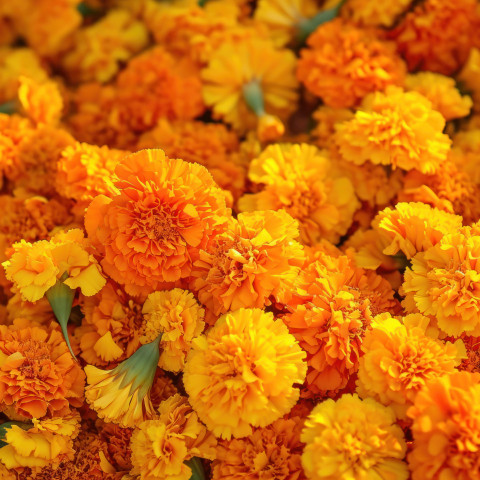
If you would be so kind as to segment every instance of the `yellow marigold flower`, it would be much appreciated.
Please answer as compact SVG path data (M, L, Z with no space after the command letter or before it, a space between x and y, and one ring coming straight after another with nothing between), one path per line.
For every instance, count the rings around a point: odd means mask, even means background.
M197 415L189 404L187 398L177 394L159 405L159 418L155 420L147 420L138 425L132 436L131 443L133 468L130 474L138 475L143 479L164 479L189 480L192 475L192 470L185 462L195 457L213 459L215 454L216 439L212 435L199 420Z
M402 13L407 10L413 0L395 0L387 2L379 2L376 0L348 0L342 9L342 16L349 19L363 26L380 27L391 27Z
M453 2L449 0L426 0L407 13L399 24L389 35L396 41L398 50L406 60L410 71L417 70L426 70L447 75L454 73L464 64L474 41L478 18L476 10L477 4L476 0L458 0Z
M101 195L97 196L88 207L85 218L85 227L90 238L96 247L104 256L101 262L105 271L113 280L125 286L126 292L132 295L145 294L165 287L166 282L174 282L191 274L193 260L199 249L204 247L209 237L215 235L219 225L229 213L225 206L224 196L206 169L198 164L190 164L179 159L168 159L162 150L143 150L125 158L116 168L115 173L118 179L114 184L120 193L112 198Z
M239 438L251 435L253 427L263 427L268 425L290 411L299 398L299 389L293 385L303 382L306 371L305 355L280 319L275 320L272 313L267 313L259 309L240 309L221 316L214 326L203 336L194 341L193 347L188 356L183 379L190 402L200 418L216 436L228 439L232 437Z
M23 240L13 245L13 253L9 260L3 263L7 277L20 292L24 299L31 302L35 302L44 296L48 289L54 285L66 274L69 277L61 281L72 289L80 288L83 294L87 296L94 295L104 287L106 281L96 260L90 252L88 242L83 236L83 232L78 229L73 229L66 232L59 232L48 241L42 240L32 244Z
M313 94L321 98L326 105L337 108L350 107L359 103L367 93L383 90L389 85L402 85L405 73L405 67L403 62L396 54L393 48L389 43L379 40L375 34L368 30L358 28L340 19L336 19L320 26L307 40L308 48L302 50L297 70L297 77L306 87Z
M6 430L5 441L7 445L0 449L0 460L9 469L22 469L22 467L30 467L34 472L48 465L55 467L64 462L73 460L74 456L73 443L79 432L80 415L76 412L72 412L63 417L49 418L41 420L33 419L33 426L23 428L14 424Z
M461 70L457 76L457 80L463 84L465 89L469 91L474 101L473 106L474 111L478 111L480 107L480 48L471 48L469 52L468 57Z
M207 307L209 314L217 315L243 307L251 307L262 308L270 303L269 297L272 295L277 298L281 297L287 286L294 281L303 262L303 247L294 239L299 235L296 221L282 210L277 212L271 211L244 213L239 214L237 218L229 221L227 230L211 238L206 248L201 250L192 272L191 288L196 294L200 302Z
M269 209L276 210L283 209L299 222L301 240L306 244L313 245L323 238L335 243L346 233L352 222L354 213L359 205L350 180L335 168L335 164L328 158L327 154L319 150L315 146L304 144L275 144L269 146L255 159L251 163L249 169L249 177L252 182L266 186L260 192L243 196L238 203L239 209L245 211L265 210Z
M55 318L52 308L46 297L45 297L34 303L23 300L21 295L19 292L15 292L12 297L9 298L6 306L7 320L1 323L8 325L12 324L15 320L19 318L27 320L31 324L49 325Z
M431 72L418 72L418 73L407 75L405 82L405 89L415 91L421 94L431 102L434 109L441 113L445 120L450 120L463 117L468 116L473 105L472 99L467 95L462 96L456 86L454 78Z
M298 96L297 90L297 83L294 72L296 59L291 51L286 49L276 49L269 41L259 38L248 38L238 43L224 43L217 51L213 52L208 65L202 72L202 76L204 83L203 94L206 105L211 107L216 118L221 118L241 133L256 127L258 123L258 119L268 114L278 116L283 122L295 110Z
M457 372L431 381L418 393L413 406L409 409L408 414L413 421L412 431L413 435L412 451L408 454L408 460L413 480L440 479L478 480L480 470L480 440L478 432L480 431L480 374L464 372Z
M456 345L439 340L439 330L434 332L429 328L430 319L420 314L407 315L402 322L392 317L387 313L376 316L371 328L366 332L362 345L363 355L360 359L357 384L357 392L362 398L371 397L386 406L392 407L398 419L407 419L407 408L412 405L416 395L429 380L455 371L455 367L459 365L466 348L461 341Z
M321 148L328 148L332 145L335 131L335 124L352 119L355 113L349 108L336 108L325 105L321 105L312 115L313 119L317 122L316 127L312 129L310 133L313 138L314 143Z
M477 230L466 226L460 231L446 235L435 245L424 252L416 254L412 261L412 266L405 271L404 282L400 293L406 295L405 305L415 305L419 312L436 318L439 328L447 334L458 337L464 332L476 336L480 335L480 319L478 313L480 306L480 266L477 261L477 255L480 255L480 236Z
M304 445L300 441L300 433L304 422L298 417L286 419L282 418L263 428L255 428L250 436L240 439L220 440L216 452L216 458L212 465L212 480L236 480L240 478L247 480L256 480L260 477L264 480L306 480L301 464L301 456Z
M407 465L402 461L407 451L403 433L400 427L394 424L395 418L393 411L370 398L362 400L356 395L345 394L336 402L330 398L316 406L307 419L300 439L306 444L302 458L302 464L307 477L312 480L342 480L375 478L397 480L406 480L409 476Z
M62 60L62 66L69 78L74 82L78 83L92 81L107 82L117 74L121 63L126 62L133 56L146 47L148 43L148 32L146 26L141 22L129 11L120 9L112 9L103 17L95 23L77 31L75 38L75 46L65 54Z
M400 250L410 260L416 253L424 251L436 244L447 234L456 232L462 225L462 217L434 208L427 204L410 202L406 203L396 203L395 208L386 208L377 215L373 223L374 228L379 235L387 239L388 243L382 252L387 255L396 255Z
M391 86L384 93L380 92L367 96L353 119L337 125L336 142L344 159L358 165L369 161L375 164L391 165L393 169L400 168L406 170L417 169L426 174L435 173L446 159L451 141L442 131L445 125L445 121L441 114L432 109L430 101L417 92L405 92L399 88Z
M162 334L160 345L161 353L158 366L165 370L175 372L182 371L185 365L185 359L191 347L192 341L201 334L205 326L204 317L206 312L200 306L191 292L177 288L169 291L159 291L149 294L143 306L142 312L144 316L143 335L140 339L141 343L151 342L160 334Z
M97 412L98 416L108 422L116 423L124 427L134 427L141 421L154 416L153 408L149 394L153 381L159 357L159 347L160 335L152 342L142 346L130 357L112 370L102 370L91 365L84 367L88 385L85 390L85 398L93 410Z

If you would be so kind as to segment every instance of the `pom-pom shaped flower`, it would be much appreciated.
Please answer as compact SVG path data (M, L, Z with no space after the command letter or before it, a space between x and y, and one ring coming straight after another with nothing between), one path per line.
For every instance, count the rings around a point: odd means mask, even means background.
M336 142L344 159L358 165L369 161L375 164L390 165L393 169L400 168L407 170L416 169L428 174L435 173L446 159L451 140L442 131L445 125L445 121L441 114L433 109L430 101L417 92L404 92L401 88L390 86L384 93L380 92L370 95L363 101L362 106L353 119L339 124L336 128Z
M353 220L353 215L359 204L350 180L340 172L326 154L311 145L303 144L275 144L266 148L259 157L252 161L249 168L249 177L252 182L264 185L264 189L259 192L243 196L239 201L239 209L244 211L265 210L270 209L275 210L284 209L299 222L301 240L307 244L316 244L322 237L335 243L346 233Z
M410 260L416 253L424 251L436 244L447 234L456 232L462 227L462 217L434 208L427 204L410 202L406 203L396 203L395 208L386 208L377 215L373 223L375 230L383 237L388 244L383 251L386 255L395 255L400 251Z
M133 434L131 439L132 461L133 466L132 475L138 475L143 479L159 480L169 478L180 480L189 480L192 475L192 469L184 463L194 457L201 458L213 459L215 454L216 439L207 430L189 404L188 399L177 394L159 405L159 418L154 420L148 420L139 424Z
M406 420L407 407L411 406L417 393L429 380L455 371L455 367L458 366L465 351L465 347L461 341L456 345L438 339L439 331L429 327L430 319L420 314L407 315L402 322L385 313L376 317L371 329L366 332L362 345L363 355L360 359L357 383L358 387L357 391L362 398L372 397L384 405L392 407L399 419Z
M12 406L17 414L30 418L42 418L48 413L53 416L62 416L69 412L71 406L76 407L82 406L85 375L79 364L73 360L66 344L58 330L53 328L49 330L36 326L29 327L27 322L17 321L11 326L0 326L0 401L2 405Z
M320 26L307 40L308 48L302 50L297 70L297 77L312 93L321 98L326 105L338 108L351 107L359 103L367 93L384 90L388 85L402 85L405 73L405 67L403 62L395 53L394 48L386 42L381 41L370 31L360 29L340 19L336 19Z
M124 285L126 292L133 295L157 290L167 282L174 282L191 274L192 256L204 245L209 236L214 234L216 226L228 212L223 194L205 168L197 164L190 164L179 159L168 159L161 150L143 150L127 157L115 170L118 180L114 183L121 193L111 198L101 195L96 197L88 208L85 219L85 226L90 239L104 256L101 263L105 271L113 280Z
M299 390L294 384L303 382L306 370L305 355L280 319L275 320L272 313L267 313L259 309L240 309L222 316L208 333L195 341L187 359L183 380L190 402L200 418L215 435L227 439L244 437L252 433L252 427L264 427L289 412L299 397Z
M225 232L210 239L209 243L205 249L200 251L199 260L195 262L191 287L197 294L199 301L207 307L210 313L216 315L243 307L251 307L262 308L269 303L269 295L282 296L287 284L291 284L296 277L303 262L303 250L301 245L294 240L298 235L297 222L284 211L270 211L245 213L239 214L237 218L230 221Z
M216 452L216 458L212 465L212 480L235 480L239 478L246 480L256 480L260 478L267 480L304 480L305 476L301 464L301 456L304 445L300 440L300 434L303 423L299 416L287 419L282 418L263 428L255 428L250 436L240 439L220 440Z
M480 466L480 374L465 372L458 372L432 380L418 393L413 406L409 409L408 414L413 421L412 431L414 440L411 453L407 456L413 480L453 478L460 480L475 480L479 478Z
M412 266L406 270L401 292L407 296L404 303L407 310L412 311L416 309L425 315L431 315L435 317L439 328L447 334L458 337L464 332L474 336L480 336L480 318L478 313L480 309L480 266L477 259L480 255L480 235L473 229L465 226L462 231L444 236L439 242L424 252L418 253L412 260Z
M205 311L200 306L191 292L177 288L169 291L159 291L151 293L144 303L142 311L144 316L143 335L140 340L143 344L152 341L160 334L162 335L160 344L161 352L158 365L165 370L176 372L183 370L186 356L190 349L193 339L201 334L205 325L204 319Z
M345 394L336 402L330 398L316 406L306 420L301 439L306 445L302 457L302 464L307 477L312 480L347 480L354 479L387 478L393 480L407 480L409 475L407 465L402 461L407 451L402 429L394 424L395 416L392 410L369 398L363 401L356 395Z

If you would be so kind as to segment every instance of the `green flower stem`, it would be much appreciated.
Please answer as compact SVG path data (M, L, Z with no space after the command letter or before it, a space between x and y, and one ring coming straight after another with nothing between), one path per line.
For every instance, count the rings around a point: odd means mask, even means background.
M0 113L4 114L8 114L8 115L12 114L16 111L17 107L17 105L16 101L9 101L0 105Z
M205 473L202 462L201 461L198 457L194 457L189 460L185 461L185 464L190 467L192 471L192 476L191 474L190 480L205 480L206 478Z

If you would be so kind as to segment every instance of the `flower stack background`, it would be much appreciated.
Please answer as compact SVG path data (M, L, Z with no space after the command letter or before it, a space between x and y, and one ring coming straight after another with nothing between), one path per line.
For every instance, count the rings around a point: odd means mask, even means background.
M1 0L0 5L0 393L0 480L43 480L480 480L480 5L474 0L257 0Z

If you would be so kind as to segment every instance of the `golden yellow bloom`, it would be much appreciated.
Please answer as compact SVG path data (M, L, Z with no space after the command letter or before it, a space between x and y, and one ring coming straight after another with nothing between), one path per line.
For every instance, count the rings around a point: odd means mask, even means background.
M394 209L386 208L377 215L373 223L375 231L387 240L388 244L382 252L387 255L395 255L401 250L408 260L418 252L422 252L435 245L447 234L456 232L462 225L462 217L434 208L427 204L410 202L411 203L397 203Z
M319 150L315 146L304 144L275 144L267 147L260 156L252 161L249 168L249 178L253 183L265 185L261 192L244 195L238 202L239 209L245 211L265 210L269 209L278 210L283 209L299 222L301 240L306 244L313 245L323 238L335 243L346 233L352 222L354 213L359 205L350 180L335 168L335 164L329 159L328 154Z
M397 480L407 480L409 475L407 466L402 460L407 452L403 433L400 427L394 424L395 418L393 411L370 398L362 400L356 395L346 394L336 401L329 399L316 406L307 419L300 439L306 444L302 457L302 464L307 477L312 480L333 480L368 479L373 478Z
M177 394L159 405L159 418L154 420L147 420L138 425L132 436L131 443L133 468L131 474L147 480L164 479L187 480L192 477L192 469L184 462L194 457L213 459L215 454L216 439L212 435L198 419L197 415L190 406L187 398Z
M394 0L385 2L374 0L348 0L343 7L341 12L343 17L353 20L354 22L363 26L380 27L391 27L402 13L408 9L413 0Z
M226 439L243 437L252 434L252 427L264 427L289 412L299 397L299 390L293 385L303 382L306 371L305 355L280 319L275 320L272 313L267 313L259 309L240 309L221 316L212 329L196 340L187 358L183 380L190 402L200 418L215 435Z
M317 123L314 129L312 129L310 133L313 138L313 142L320 148L328 148L332 146L336 124L344 121L351 120L354 116L354 112L348 108L336 108L325 105L321 105L312 115L313 118Z
M412 480L438 479L478 480L480 476L480 374L464 372L457 372L431 381L420 391L415 400L414 405L408 412L409 417L413 420L413 440L412 450L407 457L412 473Z
M476 336L480 335L480 318L478 314L480 307L480 265L476 259L480 253L480 236L474 228L464 227L461 231L446 235L435 245L424 252L418 253L412 260L412 266L406 270L401 293L406 295L405 306L411 310L414 305L423 315L431 315L435 317L439 328L447 334L458 337L464 332Z
M446 159L450 143L448 136L442 133L445 123L442 115L433 109L429 100L416 92L405 92L399 88L392 86L386 89L385 93L377 93L367 96L353 119L337 125L336 141L343 159L359 165L369 161L375 164L391 165L393 169L400 168L407 170L416 169L428 174L435 173Z
M416 395L430 379L439 377L455 371L455 367L459 365L466 348L460 340L457 346L438 339L439 331L429 327L430 319L420 314L407 315L402 321L391 317L387 312L375 317L372 328L366 332L362 345L363 355L360 359L357 386L357 392L362 398L371 397L386 406L392 407L398 419L407 419L407 408L412 405Z
M203 93L205 103L212 108L215 117L223 119L241 133L256 127L258 122L258 118L268 114L278 116L283 122L295 110L298 94L296 90L297 84L294 72L296 59L291 51L286 49L276 49L269 41L258 38L248 38L238 43L225 43L217 51L213 52L208 65L202 72L202 77L204 82Z
M474 111L478 111L480 107L480 48L471 48L467 59L457 77L457 78L471 94L474 100L473 107Z
M405 89L415 91L421 94L431 102L434 109L441 113L445 120L450 120L463 117L468 116L473 105L472 99L467 95L463 96L456 87L454 78L431 72L420 72L408 75L405 81Z
M191 347L192 341L202 333L205 325L204 319L205 313L204 309L200 307L192 293L187 290L177 288L169 291L159 291L149 294L143 306L142 312L144 316L143 335L140 339L141 343L151 342L160 334L162 334L160 345L161 353L158 366L165 370L175 372L183 371L185 359Z
M22 467L28 467L35 471L48 465L55 467L64 462L73 460L74 456L73 443L79 432L80 415L76 412L71 412L63 417L49 418L41 420L33 419L33 425L26 429L14 424L6 430L5 441L8 444L0 449L0 460L9 469L22 469Z

